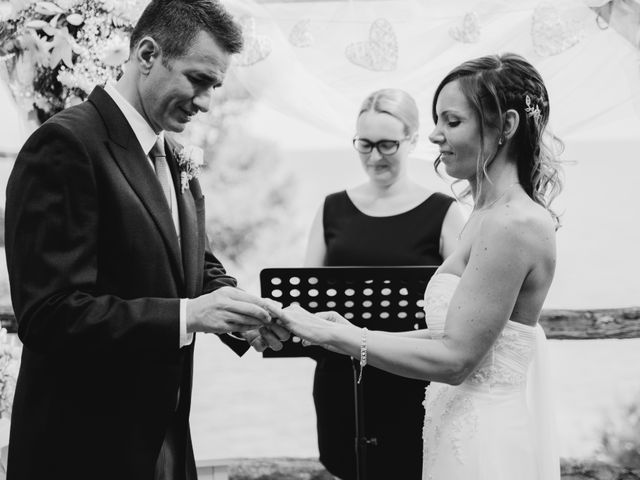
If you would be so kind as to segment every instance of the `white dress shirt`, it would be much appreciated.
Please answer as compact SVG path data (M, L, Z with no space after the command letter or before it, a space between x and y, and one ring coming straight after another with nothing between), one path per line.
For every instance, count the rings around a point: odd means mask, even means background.
M164 131L157 135L144 118L117 90L113 84L107 84L105 90L122 112L133 131L143 151L147 154L147 158L150 166L155 172L155 168L149 154L159 136L164 140ZM180 333L179 346L182 347L191 344L193 340L193 333L187 333L186 328L186 299L180 299ZM173 182L171 182L170 188L172 199L172 204L177 206L171 212L179 243L180 243L180 228L176 194Z

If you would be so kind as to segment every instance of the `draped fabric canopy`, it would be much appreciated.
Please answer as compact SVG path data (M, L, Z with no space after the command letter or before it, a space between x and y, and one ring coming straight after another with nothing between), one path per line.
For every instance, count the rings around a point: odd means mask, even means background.
M291 125L313 126L306 138L287 138L291 144L332 146L353 135L354 114L365 95L378 88L391 87L403 88L415 97L422 113L422 134L427 134L432 126L429 113L433 92L440 79L453 67L465 60L482 55L510 51L522 54L539 68L549 88L552 108L551 123L556 133L565 139L580 141L635 140L640 129L640 63L638 50L631 42L635 16L640 21L640 8L631 8L638 0L557 0L547 3L536 0L420 0L275 2L259 3L253 0L222 0L243 23L246 45L245 51L235 62L229 77L239 79L258 101L261 109L275 115L279 122L269 122L268 133L276 139L285 139ZM0 100L11 115L5 115L0 126L0 147L4 153L16 152L24 138L26 130L13 121L18 115L5 84L0 86ZM417 154L433 158L428 142L421 142L423 150ZM612 28L595 13L605 11Z
M320 144L331 145L331 139L342 142L353 134L355 113L364 97L373 90L386 87L403 88L416 98L422 114L422 133L425 137L433 126L430 116L431 101L437 84L449 70L464 60L483 55L510 51L523 55L539 69L549 89L551 104L551 127L561 138L571 141L637 140L640 129L640 64L638 50L618 32L597 21L597 14L585 2L577 0L557 0L552 3L527 0L473 0L302 2L259 4L250 0L227 0L226 4L243 21L246 44L245 52L236 60L232 72L258 100L287 119L313 126L323 132ZM290 123L283 121L260 127L272 131L274 138L286 139ZM422 152L417 153L433 159L435 149L421 141ZM311 135L306 140L310 146L316 143Z

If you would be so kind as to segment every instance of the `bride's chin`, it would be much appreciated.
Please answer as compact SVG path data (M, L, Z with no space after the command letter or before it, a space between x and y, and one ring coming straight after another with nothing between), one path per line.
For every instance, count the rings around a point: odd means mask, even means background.
M460 175L460 172L456 171L456 169L450 166L445 164L445 172L448 176L457 180L461 180L464 179L464 176Z
M448 176L456 180L465 180L470 181L473 175L469 176L467 172L460 171L460 169L456 169L454 165L445 165L444 171Z

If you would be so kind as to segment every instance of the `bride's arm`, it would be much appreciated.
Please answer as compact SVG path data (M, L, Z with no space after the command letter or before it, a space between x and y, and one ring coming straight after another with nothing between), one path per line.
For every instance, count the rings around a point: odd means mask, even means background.
M394 337L412 338L427 339L433 338L433 333L426 329L420 329L418 330L412 330L397 332L393 332L379 331L379 333L388 335Z
M486 354L509 319L524 280L537 260L536 252L553 247L553 229L542 229L537 225L521 221L486 217L471 249L468 264L449 305L444 334L441 339L418 338L373 331L366 332L367 363L395 374L413 378L430 380L454 384L460 383L471 373ZM295 321L296 313L292 311L292 329L301 328L301 336L312 335L311 342L329 345L332 349L359 359L363 330L352 325L338 323L309 327L310 321Z

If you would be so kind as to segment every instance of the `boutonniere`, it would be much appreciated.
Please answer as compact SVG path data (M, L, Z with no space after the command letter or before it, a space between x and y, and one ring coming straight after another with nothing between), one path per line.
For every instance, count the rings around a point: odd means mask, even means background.
M189 183L193 178L197 178L200 173L200 169L204 163L204 153L201 148L194 146L187 146L185 147L178 147L175 152L175 153L180 171L181 193L184 193L189 187Z

